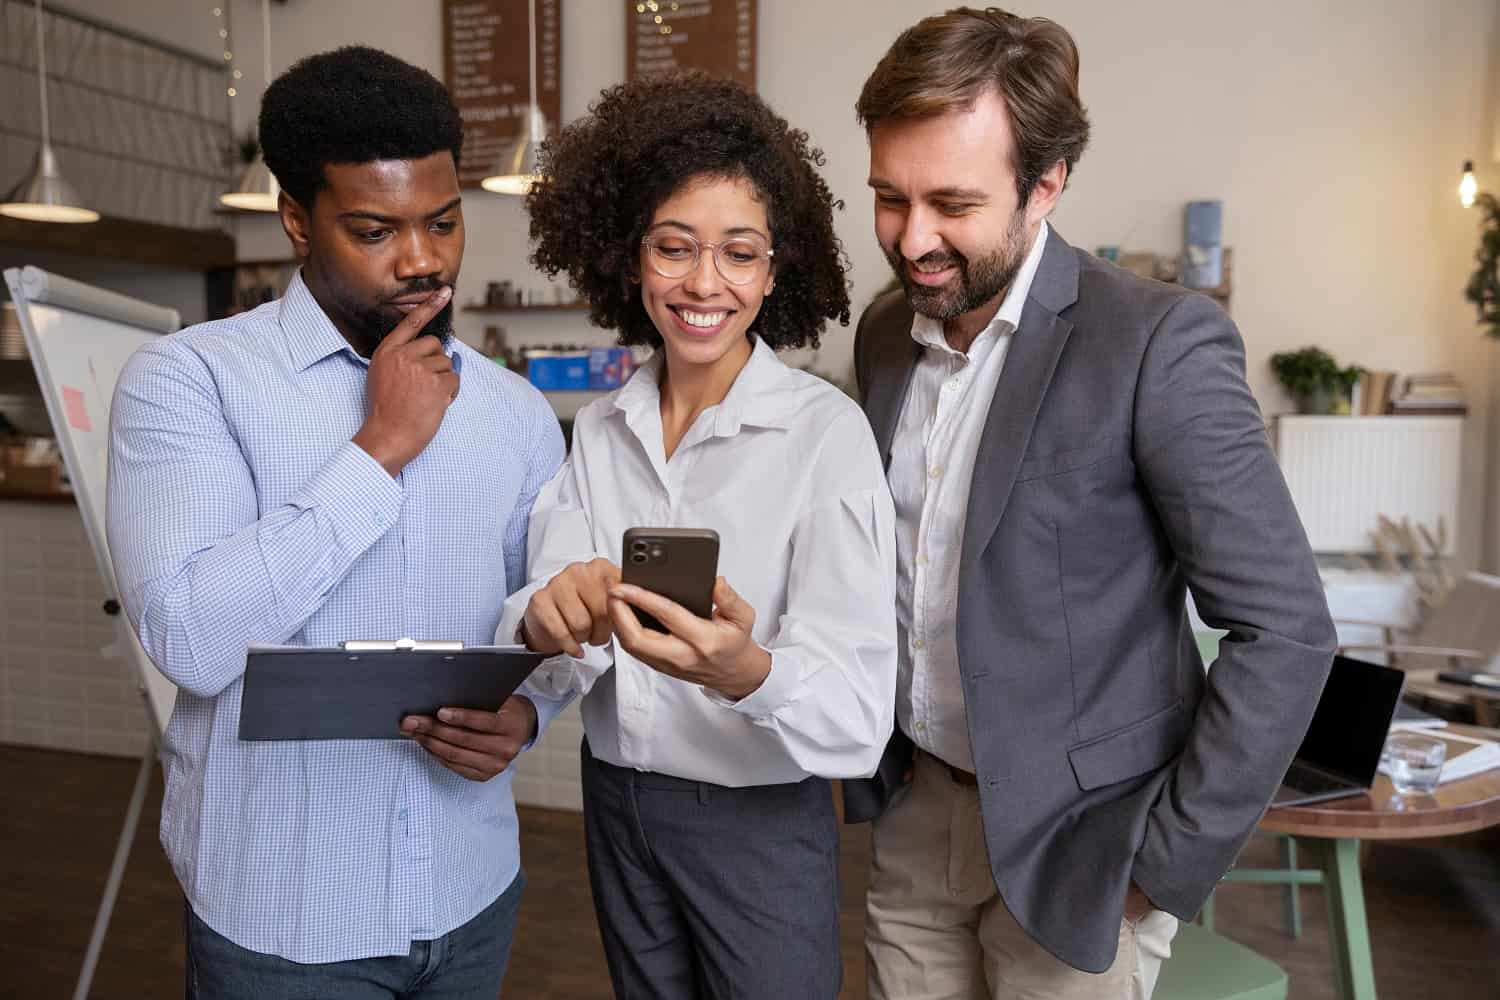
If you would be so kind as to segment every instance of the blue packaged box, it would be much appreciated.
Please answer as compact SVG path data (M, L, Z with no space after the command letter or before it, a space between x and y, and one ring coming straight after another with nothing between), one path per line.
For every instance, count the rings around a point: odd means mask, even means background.
M551 355L533 355L528 359L527 376L530 382L540 390L550 391L585 390L589 388L589 355L580 353Z
M589 356L589 388L596 390L608 390L618 388L628 381L633 370L633 356L628 348L619 347L593 349Z

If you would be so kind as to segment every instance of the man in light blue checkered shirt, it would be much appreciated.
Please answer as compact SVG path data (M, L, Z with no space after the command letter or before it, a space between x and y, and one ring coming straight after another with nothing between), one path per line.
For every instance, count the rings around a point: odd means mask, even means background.
M428 74L374 49L348 48L303 60L267 89L259 123L265 159L282 185L281 219L302 266L283 298L230 319L202 324L149 345L130 360L116 389L110 451L108 533L125 607L147 652L181 690L165 737L162 842L187 896L188 995L202 998L496 997L504 973L522 885L509 763L560 706L516 696L499 713L455 712L405 720L393 741L243 743L237 736L246 647L254 642L330 646L352 638L458 639L473 645L492 641L504 598L523 583L528 510L564 457L559 425L538 391L449 336L452 292L465 246L457 170L463 128L447 92Z

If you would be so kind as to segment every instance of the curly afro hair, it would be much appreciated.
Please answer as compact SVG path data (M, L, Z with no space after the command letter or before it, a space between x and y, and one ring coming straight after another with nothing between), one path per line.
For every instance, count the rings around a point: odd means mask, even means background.
M325 182L325 164L419 159L448 149L458 165L464 131L458 111L445 87L429 73L380 50L363 46L349 46L301 59L266 88L259 116L259 135L266 164L288 195L308 210Z
M591 323L619 331L620 343L659 346L663 341L643 306L635 279L640 269L640 242L658 206L691 181L707 177L749 180L766 206L776 265L776 291L763 302L753 330L772 348L817 346L826 319L848 324L850 314L844 250L833 229L834 198L816 169L825 162L821 151L810 146L807 133L792 128L752 92L737 83L693 71L655 75L606 89L586 115L547 140L540 151L540 180L527 196L534 264L551 277L563 272L589 305Z

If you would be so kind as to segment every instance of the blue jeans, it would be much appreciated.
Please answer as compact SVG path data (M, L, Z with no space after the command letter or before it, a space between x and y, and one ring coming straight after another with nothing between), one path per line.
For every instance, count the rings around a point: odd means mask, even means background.
M216 932L186 906L186 1000L406 1000L496 1000L506 968L525 880L521 872L500 897L473 919L439 939L413 942L407 956L378 957L322 964L304 964L244 949Z

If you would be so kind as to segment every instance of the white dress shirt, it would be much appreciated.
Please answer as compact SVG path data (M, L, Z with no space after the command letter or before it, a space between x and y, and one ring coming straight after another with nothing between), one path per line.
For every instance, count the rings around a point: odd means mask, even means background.
M898 725L918 746L950 764L972 772L974 767L958 658L957 623L959 572L966 514L976 454L1012 334L1016 330L1045 245L1048 227L1044 221L996 316L963 354L946 342L942 322L917 314L912 325L912 338L925 349L916 366L892 442L889 480L895 504L897 531L897 612L900 656L896 708Z
M654 671L612 643L586 649L584 658L554 657L534 673L527 686L547 696L583 694L582 715L592 754L615 765L734 787L798 782L808 776L863 777L873 773L892 730L896 669L894 512L880 457L866 419L855 403L823 379L788 367L760 340L723 401L698 415L669 460L665 459L658 387L660 352L621 389L583 409L575 420L572 455L537 500L531 515L528 563L530 584L509 598L497 636L511 642L532 594L569 563L602 557L621 564L623 531L633 527L710 528L720 536L719 573L757 612L751 636L771 653L771 671L758 690L738 701Z

